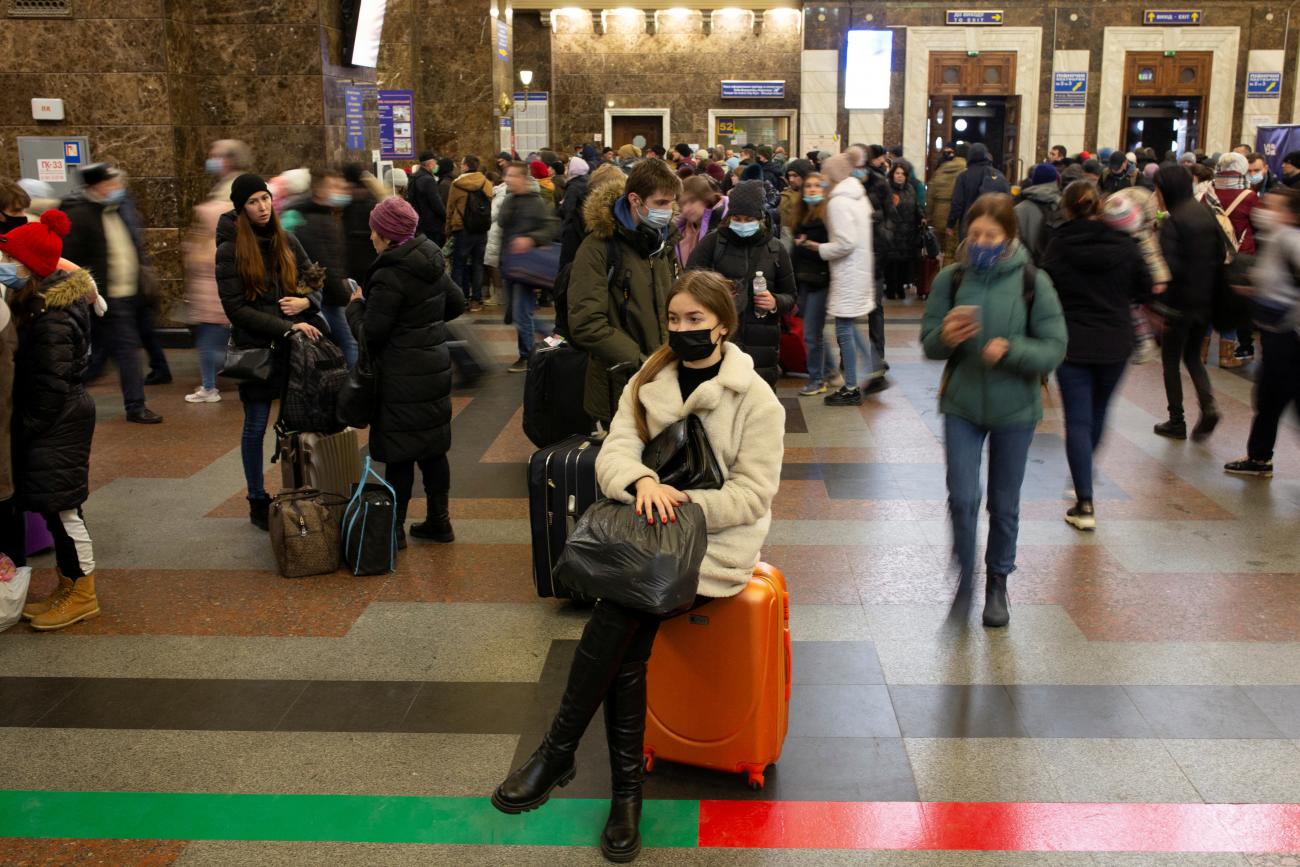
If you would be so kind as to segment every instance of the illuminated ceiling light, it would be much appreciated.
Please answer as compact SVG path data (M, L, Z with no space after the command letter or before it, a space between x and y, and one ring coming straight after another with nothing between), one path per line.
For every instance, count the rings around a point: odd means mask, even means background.
M550 16L551 27L554 32L558 32L559 22L561 18L567 18L571 24L576 24L584 20L589 20L590 13L586 10L578 7L563 7L551 11Z
M764 26L770 26L780 29L800 29L802 22L802 14L800 10L789 7L777 7L766 11L763 16Z
M987 106L987 102L983 101L977 101L976 104L977 107L985 107Z
M619 21L622 27L626 28L631 26L632 22L637 19L641 19L643 29L647 20L645 13L638 9L630 7L617 7L619 8L601 10L601 30L608 33L610 19L612 18Z

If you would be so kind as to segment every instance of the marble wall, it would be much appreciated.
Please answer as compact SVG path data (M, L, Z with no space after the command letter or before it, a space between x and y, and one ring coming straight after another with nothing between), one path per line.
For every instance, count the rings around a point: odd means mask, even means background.
M430 148L441 154L494 153L498 150L496 116L492 110L500 95L494 87L493 49L495 33L487 2L470 2L466 0L412 0L416 9L412 30L411 44L414 54L413 72L417 98L416 115L418 139L422 148Z

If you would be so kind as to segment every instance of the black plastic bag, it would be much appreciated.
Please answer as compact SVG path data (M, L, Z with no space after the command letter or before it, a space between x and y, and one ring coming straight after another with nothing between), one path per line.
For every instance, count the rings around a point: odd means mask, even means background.
M629 609L666 617L685 610L693 604L698 588L700 566L707 547L707 528L701 507L690 502L676 508L676 523L648 523L645 517L637 515L634 506L604 498L588 508L567 541L554 572L554 579L575 593L592 598L605 599Z

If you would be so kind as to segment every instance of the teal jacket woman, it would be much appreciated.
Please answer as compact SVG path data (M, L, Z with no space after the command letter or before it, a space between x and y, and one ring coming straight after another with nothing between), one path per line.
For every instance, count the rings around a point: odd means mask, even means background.
M1048 274L1031 269L1029 254L1016 239L1017 223L1010 195L993 193L981 196L967 212L968 233L956 264L941 271L934 283L922 323L921 340L927 358L945 360L939 407L944 416L949 509L953 525L955 555L961 567L961 587L953 613L964 612L974 571L976 532L980 502L979 478L984 440L989 440L987 577L984 625L1001 628L1009 621L1006 592L1007 576L1014 570L1018 524L1019 494L1035 426L1042 419L1041 382L1065 359L1068 337L1061 306Z

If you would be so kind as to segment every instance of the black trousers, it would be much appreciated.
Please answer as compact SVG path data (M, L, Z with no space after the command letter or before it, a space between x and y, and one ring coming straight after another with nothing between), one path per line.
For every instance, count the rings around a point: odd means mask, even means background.
M875 294L875 306L868 316L868 337L875 351L876 358L883 362L885 354L885 326L883 304L883 284L884 278L882 264L878 261L876 265Z
M1185 314L1167 324L1162 346L1163 375L1170 421L1184 421L1183 390L1179 363L1186 366L1191 377L1202 414L1214 409L1215 403L1208 374L1200 356L1200 350L1208 325L1208 317L1203 314L1190 315Z
M1262 356L1255 386L1255 414L1249 436L1247 453L1251 460L1267 462L1272 460L1279 422L1287 407L1294 404L1300 412L1300 339L1295 332L1279 333L1260 331Z
M446 496L450 489L450 467L446 453L429 458L389 463L385 465L385 478L394 487L399 513L405 514L411 498L414 482L414 470L417 463L420 467L426 497L431 501L438 495Z

